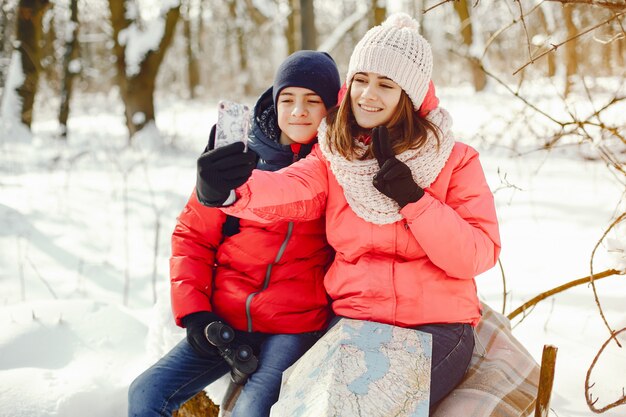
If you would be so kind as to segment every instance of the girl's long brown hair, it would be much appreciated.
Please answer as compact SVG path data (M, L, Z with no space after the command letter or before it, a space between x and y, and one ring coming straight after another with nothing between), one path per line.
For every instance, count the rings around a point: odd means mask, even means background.
M441 131L438 126L419 116L418 112L414 110L413 103L403 89L396 110L387 124L394 152L396 155L410 149L418 149L426 144L428 132L432 133L435 137L439 147ZM326 117L328 127L327 132L327 137L331 152L337 152L345 158L351 160L357 158L355 139L361 136L370 136L370 130L359 127L354 116L350 96L352 84L351 82L340 105L329 111ZM368 149L360 159L368 159L373 158L371 142Z

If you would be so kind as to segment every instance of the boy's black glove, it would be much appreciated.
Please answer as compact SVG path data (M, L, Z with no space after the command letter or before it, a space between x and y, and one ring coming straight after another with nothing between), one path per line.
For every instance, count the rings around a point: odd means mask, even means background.
M211 323L217 321L223 321L217 314L206 311L201 311L184 316L181 321L187 332L187 340L194 350L202 357L212 357L219 354L216 347L211 344L206 337L205 332L205 328Z
M197 162L197 176L196 191L198 199L203 205L211 207L217 207L222 206L229 196L231 191L242 185L247 181L256 165L258 155L254 152L250 150L244 153L245 145L241 142L237 142L216 149L210 150L202 154Z
M397 202L401 209L409 203L418 201L424 194L424 190L414 182L410 168L405 164L396 158L392 147L387 128L384 126L379 126L372 129L372 149L380 167L379 172L374 176L373 183L374 187L379 191Z

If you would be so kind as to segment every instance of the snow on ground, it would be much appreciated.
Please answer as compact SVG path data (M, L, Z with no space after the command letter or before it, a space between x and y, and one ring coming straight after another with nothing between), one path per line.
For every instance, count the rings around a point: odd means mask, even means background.
M158 103L158 131L150 130L131 148L127 148L119 103L111 96L77 97L69 123L69 144L59 144L51 139L57 128L53 108L42 108L37 115L32 142L0 127L0 328L0 416L29 417L121 416L126 414L126 390L132 379L185 335L171 323L168 294L169 235L195 181L195 159L204 146L216 114L215 103L162 98ZM501 260L506 278L508 312L539 293L589 273L590 254L617 211L623 188L600 161L582 161L575 152L533 152L521 157L511 156L510 148L529 149L531 137L524 122L505 123L522 108L508 94L496 91L480 94L462 88L442 91L442 103L453 115L459 138L478 147L490 186L495 191L503 245ZM551 415L562 417L591 416L584 399L584 378L594 356L609 335L600 319L591 288L582 285L540 303L528 317L515 327L514 333L539 362L543 344L554 344L559 348ZM626 383L626 354L612 342L592 373L594 399L599 396L598 406L618 400ZM626 326L624 276L613 276L597 282L597 289L608 321L615 330ZM503 280L498 266L477 279L480 296L499 311L503 304ZM614 265L601 245L594 259L594 271L601 271ZM625 415L624 406L603 414L610 417ZM546 97L540 102L547 108L558 105Z

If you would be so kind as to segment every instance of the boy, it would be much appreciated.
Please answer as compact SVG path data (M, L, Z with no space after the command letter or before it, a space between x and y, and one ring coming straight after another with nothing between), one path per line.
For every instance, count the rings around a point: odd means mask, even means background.
M249 377L233 410L232 417L268 416L272 405L278 398L282 373L313 345L327 325L330 311L323 283L324 272L332 257L332 252L326 241L323 219L307 222L284 222L270 225L227 217L221 210L203 206L227 202L229 195L212 192L200 186L192 195L179 217L172 239L172 255L170 266L172 307L177 324L187 329L187 337L132 383L129 389L129 417L170 416L183 403L205 387L232 369L206 336L205 329L213 323L228 325L234 329L234 339L230 346L233 350L248 344L258 359L258 368ZM256 102L248 144L247 161L241 167L241 175L247 177L253 168L272 171L280 169L307 155L316 141L317 128L329 109L336 105L340 82L337 66L327 53L300 50L288 57L278 68L273 84ZM203 172L201 157L198 163L199 176L210 178L210 172ZM216 130L213 126L208 148L212 147Z

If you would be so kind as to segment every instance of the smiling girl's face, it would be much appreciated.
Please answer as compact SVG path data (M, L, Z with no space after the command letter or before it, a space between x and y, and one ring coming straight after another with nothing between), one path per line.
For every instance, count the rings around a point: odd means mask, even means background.
M359 72L354 75L351 86L350 95L352 110L357 123L361 128L370 129L374 127L384 125L389 121L396 110L399 102L402 90L400 86L390 79L377 73L367 72Z

